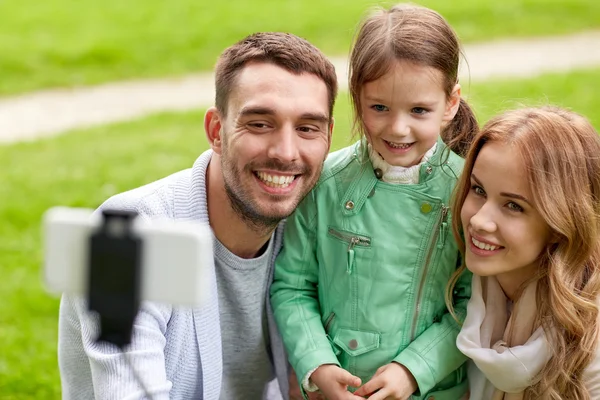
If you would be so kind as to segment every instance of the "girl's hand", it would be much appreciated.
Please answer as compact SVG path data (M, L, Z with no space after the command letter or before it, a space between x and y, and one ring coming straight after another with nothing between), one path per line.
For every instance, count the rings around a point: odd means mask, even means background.
M361 383L360 378L354 376L347 371L335 365L329 364L327 365L322 365L315 370L310 377L310 378L328 400L359 400L363 398L355 395L348 391L348 386L359 387Z
M411 373L407 368L400 364L393 362L378 369L372 379L356 391L355 395L366 397L370 400L406 400L417 390L418 386L415 379Z

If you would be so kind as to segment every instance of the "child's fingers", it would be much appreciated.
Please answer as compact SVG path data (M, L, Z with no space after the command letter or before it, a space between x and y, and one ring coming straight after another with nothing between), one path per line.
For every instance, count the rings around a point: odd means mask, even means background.
M336 381L342 384L347 385L353 387L359 387L361 384L361 379L351 374L347 371L344 369L340 368L335 372L337 372L335 377Z
M384 386L383 384L383 380L378 377L375 377L366 383L355 392L356 395L363 396L367 396L379 389L380 389ZM368 398L371 399L371 397Z
M391 392L389 389L385 388L382 389L372 395L367 398L370 400L383 400L387 399Z

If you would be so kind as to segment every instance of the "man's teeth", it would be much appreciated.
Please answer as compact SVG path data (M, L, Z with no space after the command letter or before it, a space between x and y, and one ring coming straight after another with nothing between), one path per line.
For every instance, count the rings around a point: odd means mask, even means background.
M277 188L285 188L291 184L296 177L293 175L272 175L262 172L257 172L256 174L267 186Z
M388 141L385 142L391 147L400 149L404 149L409 147L413 144L411 143L396 143Z
M470 239L472 239L472 243L477 247L483 250L487 250L490 251L498 249L501 246L495 246L481 242L473 238Z

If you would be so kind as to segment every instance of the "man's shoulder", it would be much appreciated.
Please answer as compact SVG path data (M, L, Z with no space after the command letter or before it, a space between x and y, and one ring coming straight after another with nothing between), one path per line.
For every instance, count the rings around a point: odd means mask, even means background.
M191 169L185 169L161 179L131 190L114 195L105 201L100 207L100 209L115 209L136 211L141 215L146 217L165 216L169 217L173 216L173 208L174 190L178 187L189 185L191 178Z

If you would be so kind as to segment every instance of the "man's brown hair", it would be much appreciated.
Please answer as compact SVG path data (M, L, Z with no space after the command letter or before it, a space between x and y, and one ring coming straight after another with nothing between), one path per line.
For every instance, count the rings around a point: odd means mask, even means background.
M309 73L318 76L325 84L328 91L329 115L331 119L338 88L336 75L334 66L319 49L307 41L293 34L277 32L254 33L226 49L218 59L215 70L215 80L216 94L215 103L216 107L223 115L227 114L228 98L235 84L235 80L240 70L249 62L262 62L271 63L295 74Z

